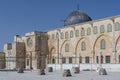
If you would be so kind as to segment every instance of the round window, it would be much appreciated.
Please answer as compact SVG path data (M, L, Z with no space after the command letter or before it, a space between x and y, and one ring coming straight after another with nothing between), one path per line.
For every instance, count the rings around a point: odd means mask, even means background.
M28 38L27 42L27 46L30 47L32 47L32 39L30 38Z

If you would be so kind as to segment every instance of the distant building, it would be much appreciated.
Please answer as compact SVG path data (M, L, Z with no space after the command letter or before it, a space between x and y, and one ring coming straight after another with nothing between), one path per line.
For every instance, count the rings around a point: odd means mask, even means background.
M14 64L15 65L10 68L17 68L20 66L21 66L27 69L34 68L32 69L44 68L46 65L46 63L53 64L73 64L71 63L77 64L81 63L86 64L94 63L98 65L100 53L102 57L101 62L105 64L118 63L120 63L120 16L115 16L97 20L92 20L86 13L79 11L81 10L76 10L69 14L65 21L64 22L64 26L60 28L43 32L35 31L30 33L26 33L25 36L21 36L17 35L14 37L14 43L12 44L8 44L4 46L4 52L6 53L6 57L14 57L12 65ZM10 65L6 65L7 67ZM48 60L47 62L45 61ZM10 45L10 49L9 47Z
M12 69L22 67L26 69L30 69L32 68L36 69L41 68L45 68L46 64L45 65L46 61L45 62L46 58L46 54L48 54L47 43L47 36L46 32L38 32L34 31L36 32L26 33L25 36L21 36L17 35L14 37L14 43L12 44L8 43L10 44L5 44L4 47L4 52L6 53L5 58L6 56L6 68L8 69Z

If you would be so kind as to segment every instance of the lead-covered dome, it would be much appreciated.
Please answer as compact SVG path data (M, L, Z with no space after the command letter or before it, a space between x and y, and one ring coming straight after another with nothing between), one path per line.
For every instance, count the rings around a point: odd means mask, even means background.
M90 21L92 20L86 13L82 12L79 10L75 11L74 11L68 15L69 16L65 19L64 24L65 26L79 23Z

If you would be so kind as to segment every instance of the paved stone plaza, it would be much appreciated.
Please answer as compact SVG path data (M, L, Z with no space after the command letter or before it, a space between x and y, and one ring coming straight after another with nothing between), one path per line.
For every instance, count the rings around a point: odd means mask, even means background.
M49 73L51 72L46 73L46 75L39 75L38 76L37 71L31 71L33 72L29 71L25 71L24 73L10 72L0 72L0 80L120 80L120 72L109 72L108 75L100 75L102 76L98 75L98 73L94 71L90 72L92 71L81 71L80 74L73 74L72 72L72 77L62 77L62 72L58 71L56 71Z

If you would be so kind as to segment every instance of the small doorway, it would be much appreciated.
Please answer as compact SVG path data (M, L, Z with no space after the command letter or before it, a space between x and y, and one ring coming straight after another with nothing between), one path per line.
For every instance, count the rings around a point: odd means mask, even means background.
M52 60L52 64L55 64L56 62L54 57Z
M26 60L26 69L30 69L30 59L28 57Z

